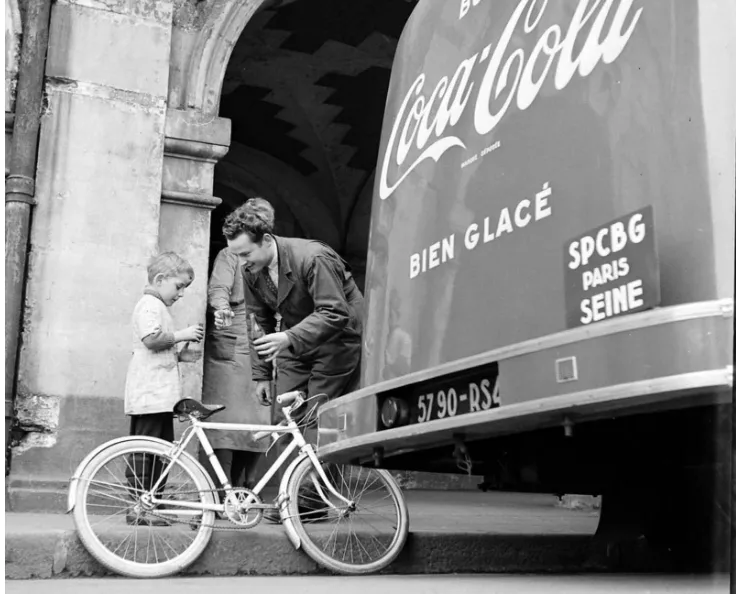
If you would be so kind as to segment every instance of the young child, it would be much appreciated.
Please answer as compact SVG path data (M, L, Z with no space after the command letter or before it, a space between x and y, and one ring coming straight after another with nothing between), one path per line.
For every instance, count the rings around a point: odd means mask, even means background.
M200 342L205 332L200 324L176 331L168 308L183 296L184 291L194 279L193 269L188 262L173 252L166 252L152 258L148 267L148 283L141 298L135 307L132 318L135 335L133 355L128 368L125 387L125 414L130 416L130 434L155 437L168 441L173 441L174 433L172 409L182 395L178 362L196 362L201 356L201 351L190 351L186 346L178 352L175 344L188 341ZM133 494L150 489L160 475L164 461L153 461L151 456L143 456L141 460L134 460L132 466L126 474ZM127 519L129 524L164 525L162 521L151 520L129 513Z

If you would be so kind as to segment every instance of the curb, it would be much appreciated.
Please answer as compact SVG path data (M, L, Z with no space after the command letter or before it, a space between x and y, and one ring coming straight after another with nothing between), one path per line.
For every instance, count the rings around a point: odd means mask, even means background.
M497 535L418 532L410 534L404 549L395 562L381 573L397 575L422 574L527 573L561 574L623 571L632 572L671 571L672 567L638 546L628 547L625 563L619 554L614 560L595 552L592 536L568 535ZM272 531L249 535L237 532L216 532L206 550L196 562L179 575L185 576L290 575L330 575L328 571L317 565L303 552L295 550L284 533L277 527ZM89 555L73 530L31 535L6 534L6 580L88 577L101 577L113 575Z
M410 534L404 549L395 562L383 572L391 574L492 573L514 573L525 572L564 573L605 569L589 562L591 537L572 535L489 535L416 532ZM215 532L209 545L200 558L180 575L234 576L239 575L322 575L330 573L315 564L304 552L295 550L282 530L274 525L273 529L249 533L235 532ZM36 579L107 576L111 573L91 557L72 529L50 533L20 534L6 534L6 579Z
M601 506L601 496L570 494L561 496L558 506L565 509L587 511L600 510Z

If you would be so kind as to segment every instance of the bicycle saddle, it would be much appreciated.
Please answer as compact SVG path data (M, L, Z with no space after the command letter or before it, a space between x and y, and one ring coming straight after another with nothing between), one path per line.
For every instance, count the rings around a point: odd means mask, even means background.
M173 409L173 413L175 416L184 417L191 415L200 420L204 420L212 415L225 409L226 405L220 405L214 404L210 405L204 404L192 398L184 398L177 402Z

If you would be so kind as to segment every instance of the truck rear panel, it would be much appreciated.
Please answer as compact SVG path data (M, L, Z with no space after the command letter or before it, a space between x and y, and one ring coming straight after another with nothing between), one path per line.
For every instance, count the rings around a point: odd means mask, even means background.
M402 35L392 71L376 176L366 291L367 304L362 390L325 405L320 416L320 450L327 458L365 460L378 445L386 455L452 440L455 434L486 436L617 415L723 401L732 383L735 87L733 30L736 10L729 2L652 0L478 1L421 1ZM403 426L385 426L380 411L390 395L403 403L394 413Z

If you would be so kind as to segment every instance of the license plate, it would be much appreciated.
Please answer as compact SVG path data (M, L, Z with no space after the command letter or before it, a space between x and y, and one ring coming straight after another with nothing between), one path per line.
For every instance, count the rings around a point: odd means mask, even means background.
M409 406L409 415L408 424L423 423L496 408L501 405L498 381L498 367L496 363L471 371L467 371L405 387L390 394L402 398Z

